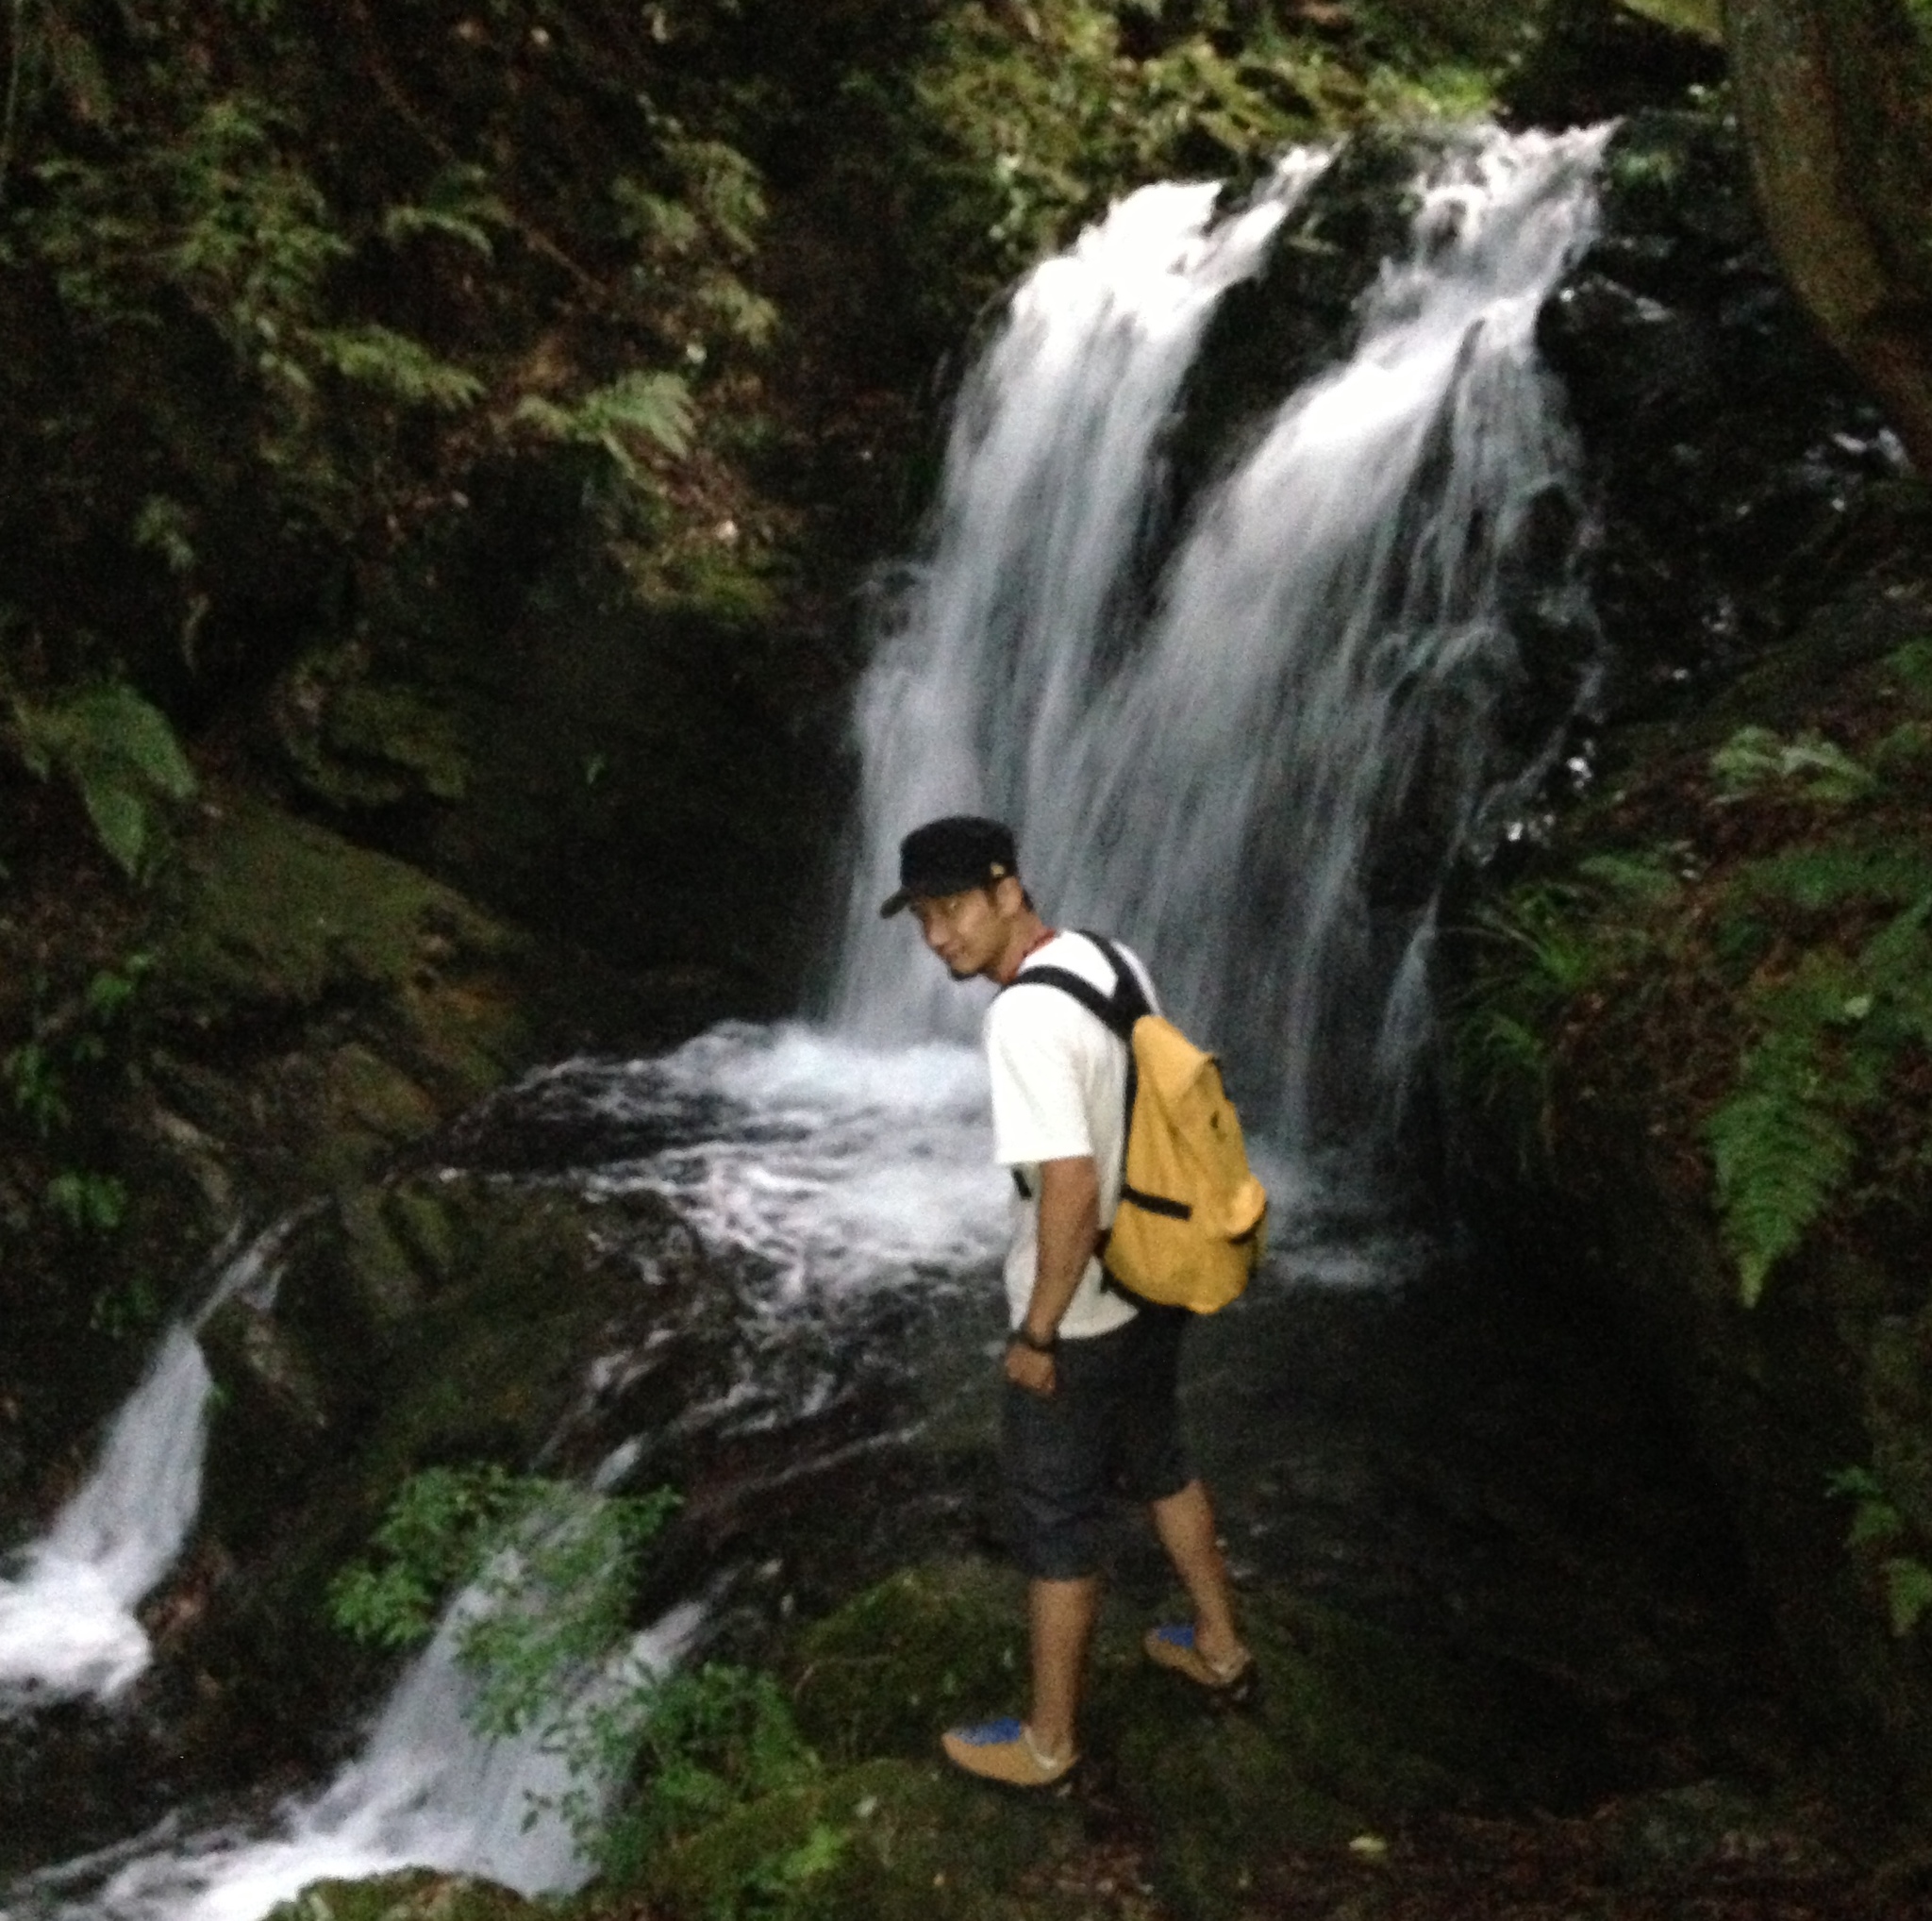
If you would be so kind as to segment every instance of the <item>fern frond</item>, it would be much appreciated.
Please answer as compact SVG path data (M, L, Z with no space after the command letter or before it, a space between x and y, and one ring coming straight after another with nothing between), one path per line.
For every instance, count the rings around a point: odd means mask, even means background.
M1756 1305L1770 1269L1793 1250L1847 1178L1854 1157L1854 1143L1838 1110L1837 1093L1823 1072L1821 1039L1815 1031L1777 1031L1747 1054L1737 1087L1710 1117L1707 1130L1713 1155L1724 1237L1738 1261L1741 1298L1746 1306Z
M1592 855L1578 863L1579 874L1625 896L1642 902L1662 905L1675 898L1682 892L1682 878L1671 863L1670 856L1682 854L1677 848L1648 848L1633 852Z
M167 719L130 686L116 682L87 689L54 706L39 708L16 701L13 711L16 741L24 762L42 779L58 766L75 784L104 847L130 877L138 877L145 863L151 841L152 805L157 799L184 802L196 793L196 777Z
M641 434L673 454L683 453L688 443L691 414L690 394L683 381L671 374L632 372L585 396L574 410L578 436L604 441L614 435Z
M434 355L419 342L384 326L370 325L353 328L314 330L308 337L324 362L348 381L376 391L408 406L425 406L448 413L474 405L483 393L483 383L475 375Z
M421 203L395 203L385 209L379 226L384 238L393 244L428 233L454 239L488 259L494 254L490 228L513 226L514 217L502 199L487 192L487 171L473 164L450 167L433 182Z
M534 395L525 397L517 407L516 417L548 439L602 446L626 476L636 477L636 464L626 442L633 434L647 437L674 454L683 453L688 443L691 414L689 392L682 380L671 374L633 372L567 406Z
M1874 775L1835 743L1812 730L1788 740L1772 729L1754 726L1740 729L1711 756L1710 768L1721 801L1743 799L1775 783L1795 786L1807 799L1831 805L1863 797L1877 785Z
M1838 840L1798 844L1739 867L1735 883L1745 894L1788 902L1810 912L1862 900L1888 903L1910 902L1932 892L1932 851L1910 844L1872 845Z

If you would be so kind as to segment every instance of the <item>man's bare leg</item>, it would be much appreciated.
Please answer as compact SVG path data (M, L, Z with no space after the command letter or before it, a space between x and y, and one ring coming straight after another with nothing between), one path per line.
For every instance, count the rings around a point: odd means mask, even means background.
M1086 1656L1098 1608L1100 1583L1096 1577L1069 1580L1034 1579L1029 1586L1029 1605L1033 1705L1027 1723L1037 1746L1047 1756L1058 1758L1074 1752L1077 1713Z
M1149 1504L1156 1532L1188 1592L1194 1612L1195 1647L1204 1660L1224 1669L1243 1653L1233 1617L1231 1591L1217 1537L1211 1505L1205 1485L1197 1478L1174 1495Z

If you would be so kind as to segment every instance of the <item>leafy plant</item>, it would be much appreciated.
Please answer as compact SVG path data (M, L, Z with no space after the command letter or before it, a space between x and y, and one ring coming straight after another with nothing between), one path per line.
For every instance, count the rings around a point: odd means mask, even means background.
M1738 1262L1740 1295L1745 1306L1756 1305L1772 1266L1791 1252L1843 1183L1853 1161L1855 1144L1844 1119L1848 1093L1828 1071L1815 1031L1774 1032L1746 1053L1737 1084L1707 1124L1724 1237Z
M1516 887L1500 904L1477 909L1471 926L1481 948L1474 977L1455 1011L1452 1029L1458 1080L1487 1108L1531 1116L1519 1144L1525 1157L1532 1139L1547 1149L1549 1108L1555 1067L1548 1037L1576 998L1625 968L1641 951L1645 938L1636 925L1606 917L1599 910L1607 896L1621 895L1653 903L1672 899L1679 883L1670 861L1676 850L1598 857L1578 868L1585 884L1536 881Z
M1874 774L1819 733L1807 731L1788 739L1769 728L1754 726L1740 729L1711 756L1711 769L1720 800L1730 802L1750 797L1772 786L1786 786L1810 801L1835 806L1869 795L1876 783Z
M1724 1234L1738 1261L1741 1297L1756 1303L1772 1268L1794 1250L1847 1183L1857 1155L1856 1122L1878 1106L1906 1050L1932 1048L1932 945L1924 927L1932 910L1931 887L1883 923L1854 953L1827 942L1809 948L1786 975L1752 985L1743 1007L1760 1036L1745 1052L1736 1080L1707 1123ZM1890 906L1927 878L1927 857L1911 848L1879 850L1824 842L1744 866L1733 884L1737 898L1780 893L1801 906Z
M44 1190L44 1202L75 1234L108 1234L118 1229L125 1216L128 1197L125 1184L114 1176L70 1169L55 1175Z
M523 399L516 415L546 439L600 447L626 477L635 479L640 474L630 443L633 437L647 439L672 454L684 451L692 423L689 390L678 376L667 374L633 373L588 394L575 404L561 405L533 394Z
M1932 1567L1915 1555L1890 1551L1910 1536L1907 1521L1875 1473L1866 1468L1846 1468L1829 1478L1828 1492L1834 1496L1855 1502L1853 1521L1847 1536L1847 1546L1874 1564L1892 1635L1902 1638L1910 1634L1932 1609Z
M115 1342L150 1337L162 1316L164 1305L160 1294L144 1276L134 1276L117 1284L107 1286L97 1292L92 1304L89 1324L93 1330Z
M198 791L195 776L165 715L125 682L113 681L82 689L44 707L15 699L12 711L15 744L24 763L42 780L60 771L76 788L104 848L130 878L141 878L149 863L163 804L186 802Z
M330 1615L344 1631L377 1645L399 1645L426 1639L452 1595L458 1594L458 1656L478 1683L468 1713L480 1733L502 1739L534 1731L565 1761L570 1784L558 1796L535 1800L528 1818L556 1812L607 1875L633 1877L662 1845L749 1799L806 1779L818 1765L798 1733L783 1693L768 1675L718 1663L659 1676L628 1654L628 1613L641 1553L677 1503L669 1491L621 1499L487 1466L424 1470L402 1486L372 1540L373 1556L341 1573L329 1590ZM838 1837L830 1832L750 1869L747 1912L768 1912L837 1861Z

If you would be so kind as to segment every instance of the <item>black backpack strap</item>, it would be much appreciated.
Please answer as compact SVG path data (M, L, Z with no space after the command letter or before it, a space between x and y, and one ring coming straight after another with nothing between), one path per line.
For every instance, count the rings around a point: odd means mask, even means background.
M1094 932L1079 930L1097 947L1113 970L1116 982L1112 1000L1124 1018L1125 1034L1130 1035L1134 1023L1153 1011L1149 999L1133 969L1110 939Z
M1131 1031L1132 1020L1124 1021L1112 996L1105 994L1085 978L1068 970L1051 966L1037 966L1024 971L1002 989L1002 994L1023 984L1045 984L1064 992L1091 1012L1118 1037L1125 1042Z
M1112 994L1105 994L1081 976L1051 965L1026 968L1000 990L1004 993L1021 984L1044 983L1065 992L1103 1022L1119 1039L1130 1043L1134 1024L1153 1010L1134 972L1112 943L1102 935L1076 929L1099 950L1116 976Z

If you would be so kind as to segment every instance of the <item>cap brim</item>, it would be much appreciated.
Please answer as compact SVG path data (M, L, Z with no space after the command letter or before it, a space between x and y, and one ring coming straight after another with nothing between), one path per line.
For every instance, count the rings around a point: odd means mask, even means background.
M907 908L914 897L910 890L901 888L890 896L879 908L880 918L889 918Z

